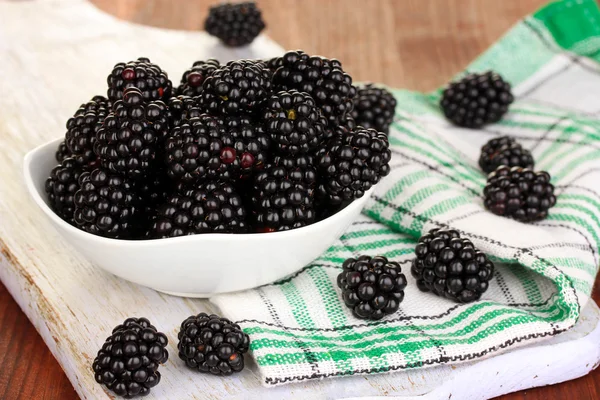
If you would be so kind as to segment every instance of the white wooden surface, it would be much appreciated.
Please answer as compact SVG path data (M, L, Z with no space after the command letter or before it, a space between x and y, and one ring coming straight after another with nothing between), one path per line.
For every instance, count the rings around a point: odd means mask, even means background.
M113 327L128 316L146 316L169 336L171 358L161 370L163 379L150 398L193 399L238 398L242 399L336 398L364 396L416 396L420 399L477 398L486 398L528 387L568 380L586 373L600 361L600 311L593 303L588 306L575 329L538 346L516 350L481 362L374 376L333 379L263 389L252 361L243 373L226 379L200 375L186 369L176 356L176 334L180 320L204 310L215 311L207 301L175 298L120 280L93 267L60 238L26 194L22 179L22 157L30 149L64 133L64 123L79 105L95 95L104 93L106 76L116 62L146 56L164 67L177 82L183 70L197 59L216 57L223 60L245 57L259 58L278 54L283 50L264 36L244 51L225 50L213 39L200 32L167 31L124 23L102 13L82 0L0 2L0 121L0 168L3 172L0 189L0 278L37 328L82 398L99 399L110 398L95 382L90 367L96 352Z

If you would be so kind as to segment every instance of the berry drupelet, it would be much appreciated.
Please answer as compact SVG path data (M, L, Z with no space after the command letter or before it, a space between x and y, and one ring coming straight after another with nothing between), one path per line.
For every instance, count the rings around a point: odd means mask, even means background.
M329 59L317 56L311 56L301 51L290 51L282 57L280 66L273 75L273 81L276 91L287 90L296 90L307 93L312 96L326 118L330 128L340 125L346 115L351 112L353 105L353 99L356 94L356 87L352 85L352 78L342 68L341 62L335 59Z
M411 273L416 280L418 288L424 292L430 291L438 296L442 296L457 302L466 303L478 300L487 289L494 272L494 266L484 253L476 249L470 240L461 238L457 231L449 229L433 229L420 238L415 249L416 258L412 260Z
M339 135L330 140L327 146L319 151L316 156L316 163L320 175L320 179L317 196L332 205L339 205L345 200L351 200L362 197L364 193L390 172L389 162L391 158L387 136L383 133L359 127L353 132Z
M178 95L170 98L167 103L169 113L168 114L170 128L178 126L183 122L192 118L198 117L205 112L197 105L196 99L186 95Z
M481 73L473 73L456 82L450 83L443 93L440 105L445 116L456 125L469 128L480 128L484 125L497 122L506 114L509 106L514 100L509 83L503 80L501 76L492 71Z
M556 204L556 199L553 186L550 182L550 175L544 171L535 172L527 168L501 166L489 175L484 191L485 198L484 203L485 207L497 215L509 217L521 222L531 222L545 219L548 215L548 210Z
M400 303L404 298L404 290L407 285L407 280L398 263L381 256L372 257L364 255L355 258L349 258L343 262L343 271L338 275L337 280L338 287L342 290L342 296L345 303L357 318L364 319L378 320L397 311Z
M122 98L124 90L130 87L137 87L141 92L145 101L162 100L168 100L172 92L172 83L169 79L167 73L162 70L159 66L150 62L149 58L138 58L138 60L125 63L120 63L116 64L107 79L108 87L107 95L108 99L114 102Z
M71 156L82 166L88 169L92 169L96 167L98 163L97 157L94 153L93 146L96 140L96 135L112 106L112 102L101 96L95 96L87 104L82 104L73 117L68 120L66 125L67 129L65 136L65 142L70 151Z
M372 128L380 132L389 133L389 127L393 121L396 105L396 100L392 94L386 89L376 87L371 84L366 85L358 88L357 94L354 100L354 106L351 114L357 124L365 128Z
M489 140L482 148L479 163L481 169L488 174L500 166L503 165L510 167L515 167L515 166L532 169L534 166L534 160L530 152L524 148L512 138L508 136L503 136Z
M263 60L263 63L267 69L274 73L279 67L283 65L283 61L282 57L276 57L272 58Z
M158 208L157 215L152 225L149 236L153 238L165 238L204 233L243 233L247 232L246 214L241 197L230 183L216 183L210 182L169 196L165 204Z
M187 120L171 131L165 145L167 170L170 177L185 184L191 184L198 181L215 180L222 181L244 179L263 168L268 156L269 138L259 125L255 125L248 116L218 118L203 113L200 117Z
M89 172L81 173L79 180L80 188L74 195L74 202L75 206L74 217L75 224L84 231L97 235L112 238L126 239L135 235L137 226L140 200L133 183L121 176L112 173L105 169L99 168Z
M205 22L205 29L207 33L220 39L226 46L237 47L250 44L260 33L266 27L260 11L255 2L243 2L236 4L227 3L213 6L209 9L209 14Z
M185 71L182 76L180 85L176 90L177 95L184 95L192 97L198 96L202 91L202 86L206 78L212 75L220 66L219 60L214 59L209 59L205 61L198 61L194 62L191 68Z
M98 131L94 145L94 152L99 158L102 166L114 173L134 179L142 179L154 168L160 139L166 136L168 129L168 113L166 105L161 101L145 102L139 88L126 88L122 99L115 102L111 113L106 117L102 126Z
M250 60L241 60L230 62L218 69L204 81L202 92L198 97L199 105L209 113L225 115L237 115L241 113L249 113L258 112L271 93L272 74L261 62Z
M250 201L252 209L252 222L254 229L258 232L268 232L288 230L308 225L314 222L315 216L313 205L313 188L317 179L313 169L309 168L304 169L297 166L306 162L286 158L280 160L278 165L272 165L256 175Z
M201 313L195 316L191 316L182 322L178 337L179 341L178 346L180 360L184 360L188 367L204 373L226 376L242 371L244 367L244 353L248 352L250 341L248 335L244 333L238 325L225 318Z
M55 158L58 163L62 163L65 159L71 157L72 155L66 144L66 140L62 140L59 144L55 153Z
M73 217L75 208L74 203L74 196L79 187L79 178L84 168L76 162L74 158L65 158L61 164L53 168L48 179L45 181L45 190L47 194L50 207L60 217L71 224L74 224Z
M116 395L128 398L148 395L152 387L156 386L160 381L161 375L158 369L160 364L164 364L168 359L168 352L166 348L168 341L167 337L156 329L146 318L128 318L123 323L114 328L111 336L107 338L92 364L92 368L97 382L104 385Z
M302 93L294 90L280 92L271 96L266 103L263 119L267 132L269 132L278 152L282 154L289 154L306 153L317 148L324 139L327 121L322 115L311 96L306 93Z

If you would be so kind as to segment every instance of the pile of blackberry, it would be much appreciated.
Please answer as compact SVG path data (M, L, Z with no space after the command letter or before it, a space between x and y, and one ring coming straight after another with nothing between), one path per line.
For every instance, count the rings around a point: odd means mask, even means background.
M166 72L146 58L116 65L108 77L108 98L96 96L79 108L67 124L67 133L56 154L59 165L49 172L46 189L50 205L60 217L84 231L109 238L128 239L157 239L204 233L251 233L280 231L300 228L332 215L366 192L390 171L391 154L385 130L395 102L386 92L369 86L362 91L357 115L352 113L356 88L338 60L309 55L301 51L290 51L282 56L268 60L236 60L222 64L213 59L196 61L182 76L181 85L174 90ZM227 13L252 12L254 6L243 4L229 7ZM363 127L361 123L382 129Z
M265 27L260 10L254 2L244 2L236 4L227 3L214 6L210 8L208 17L205 22L205 30L210 34L220 39L226 46L237 47L248 45L256 38Z

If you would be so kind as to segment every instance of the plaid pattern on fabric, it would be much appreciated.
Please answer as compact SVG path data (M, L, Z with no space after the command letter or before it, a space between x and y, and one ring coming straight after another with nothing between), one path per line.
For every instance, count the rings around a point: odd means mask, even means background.
M218 296L212 300L230 319L237 320L252 340L251 350L266 385L345 375L378 373L472 360L492 355L512 346L523 345L558 334L572 327L589 298L597 270L600 244L600 48L600 14L594 0L554 2L515 26L510 32L468 68L469 72L494 69L513 85L516 100L504 120L476 131L451 126L437 108L441 90L427 95L404 91L393 91L399 103L389 139L393 153L390 175L379 184L363 215L325 254L289 278L246 292ZM512 135L534 154L536 169L549 171L559 199L545 221L526 225L490 214L483 208L482 191L487 178L476 165L481 145L498 135ZM489 289L477 303L461 305L418 290L409 270L416 242L422 233L434 227L453 227L491 257L497 267ZM335 280L345 259L361 254L382 255L399 262L410 282L398 312L374 323L355 319L341 299Z

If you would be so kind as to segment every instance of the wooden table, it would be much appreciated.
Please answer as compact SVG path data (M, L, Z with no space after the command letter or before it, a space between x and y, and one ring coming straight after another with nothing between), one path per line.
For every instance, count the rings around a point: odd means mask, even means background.
M293 49L300 48L310 53L339 58L348 72L358 81L373 81L416 90L430 90L441 85L495 41L519 19L544 4L545 0L370 0L261 0L260 4L268 25L268 34L285 48ZM76 393L41 338L10 296L4 286L0 285L0 399L77 399ZM92 0L100 9L124 19L139 23L174 29L201 29L208 5L215 1L193 0ZM592 373L577 380L549 387L539 388L503 396L502 399L600 399L600 368ZM600 292L596 289L592 298L600 303Z

